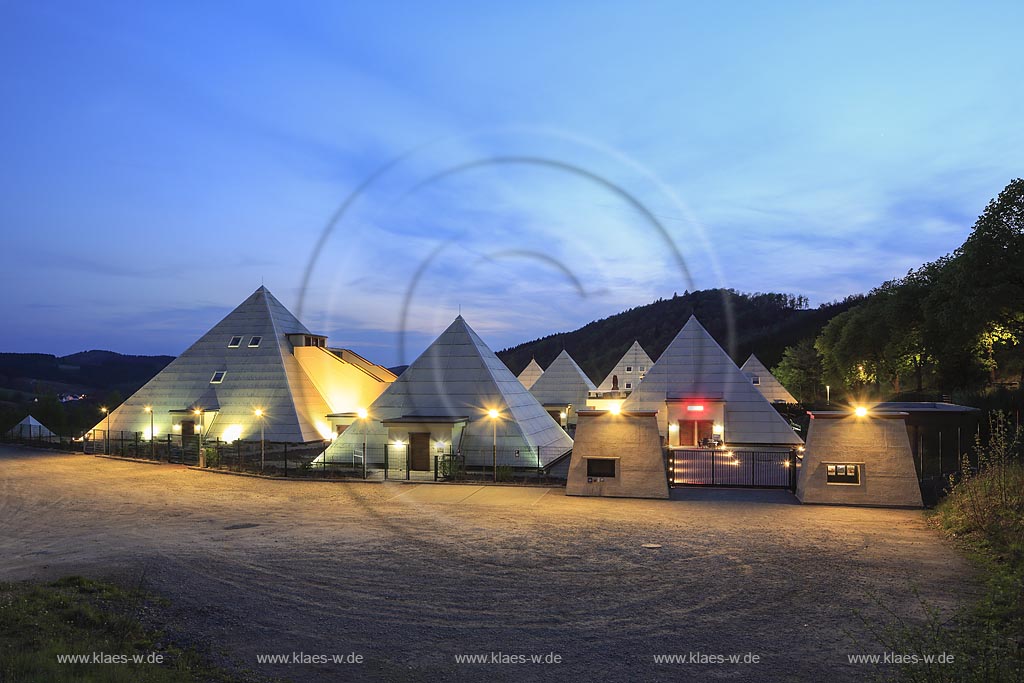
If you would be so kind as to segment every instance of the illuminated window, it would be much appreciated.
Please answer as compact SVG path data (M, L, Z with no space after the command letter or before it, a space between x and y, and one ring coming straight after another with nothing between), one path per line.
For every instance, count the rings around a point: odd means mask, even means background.
M827 484L835 484L860 485L860 465L848 463L826 463Z
M587 477L610 478L616 478L616 460L612 458L587 458Z
M758 375L753 375L752 374L751 379L753 385L759 385L760 383L760 379Z
M242 341L242 336L232 336L227 348L238 348Z
M645 366L642 366L642 365L638 367L638 371L642 374L645 370Z
M218 384L222 383L226 375L226 371L216 371L213 375L210 381L211 384Z
M252 336L247 347L251 348L255 348L259 347L261 342L262 338L261 336Z

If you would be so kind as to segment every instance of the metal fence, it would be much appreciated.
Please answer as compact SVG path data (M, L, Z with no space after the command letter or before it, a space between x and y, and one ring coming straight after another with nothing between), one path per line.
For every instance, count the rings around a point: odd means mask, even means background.
M83 450L81 441L68 437L49 434L45 434L37 428L25 430L9 431L0 435L0 443L14 444L18 445L64 451L80 452Z
M796 484L797 462L795 451L770 450L714 449L672 449L666 454L670 485L722 486L795 489Z
M408 445L357 445L350 448L325 451L332 442L288 443L256 440L225 442L216 439L200 443L198 436L165 435L154 440L146 440L143 432L107 431L98 429L90 432L78 446L85 453L197 466L211 469L271 476L335 479L430 481L487 481L529 483L564 483L564 476L553 475L543 464L563 454L535 449L502 450L488 449L468 451L434 450L429 453L414 453Z

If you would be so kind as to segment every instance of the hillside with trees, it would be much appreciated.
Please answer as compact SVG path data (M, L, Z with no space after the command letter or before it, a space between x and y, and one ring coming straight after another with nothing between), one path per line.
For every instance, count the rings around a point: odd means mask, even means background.
M786 347L808 336L813 336L833 317L857 304L863 298L858 296L810 309L806 297L776 293L745 294L730 289L713 289L683 293L592 322L574 331L549 336L500 351L497 355L515 372L520 372L533 357L545 368L565 348L595 383L599 383L636 339L653 359L659 357L691 315L696 315L702 324L739 365L753 352L769 367L779 361Z
M830 385L834 400L853 394L860 400L897 398L931 400L951 395L975 405L994 393L1020 392L1024 371L1024 181L1017 178L986 206L966 241L952 253L862 294L809 310L805 297L783 294L747 294L722 289L687 292L590 323L574 331L553 335L503 350L498 354L515 373L535 357L545 367L564 347L595 382L599 382L636 338L655 360L693 313L739 365L754 351L800 401L809 404L824 400L825 386ZM1008 396L1012 405L1020 397Z

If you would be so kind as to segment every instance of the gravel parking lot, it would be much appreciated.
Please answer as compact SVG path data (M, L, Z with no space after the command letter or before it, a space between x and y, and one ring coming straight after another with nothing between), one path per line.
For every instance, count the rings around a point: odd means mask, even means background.
M700 489L675 490L672 501L567 498L561 489L264 480L193 471L184 468L0 447L0 580L47 579L75 573L138 582L169 600L167 631L245 669L294 680L639 680L696 678L738 680L863 680L871 669L847 663L847 654L884 651L866 635L861 619L881 620L884 606L910 616L921 612L912 587L926 600L946 609L975 590L968 565L926 524L921 511L801 506L786 492ZM362 654L363 664L257 664L257 654ZM656 664L656 654L757 655L758 663ZM507 663L457 663L457 655L500 653ZM559 664L510 663L509 655L558 655Z

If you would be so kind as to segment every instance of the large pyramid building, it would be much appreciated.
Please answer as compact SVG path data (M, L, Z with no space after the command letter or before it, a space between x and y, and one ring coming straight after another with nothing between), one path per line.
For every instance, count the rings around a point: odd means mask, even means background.
M530 362L518 376L518 378L526 389L530 389L536 381L540 378L544 371L534 357Z
M561 412L565 412L568 424L576 424L576 411L586 409L589 392L595 391L595 387L589 378L564 349L530 388L530 392L555 419L560 419Z
M628 395L639 383L654 363L637 340L630 347L598 387L596 391L600 394L607 392L620 392L623 396Z
M397 458L408 461L410 470L430 472L437 453L463 455L467 466L491 466L496 451L499 465L527 467L544 466L572 448L572 441L504 364L487 346L460 315L369 407L363 427L354 426L342 434L321 457L329 462L348 462L367 443L368 460L372 460L388 446L390 462ZM497 417L490 417L490 411L496 411Z
M149 438L151 418L157 440L169 435L187 437L202 431L205 440L259 439L262 419L266 441L298 443L320 441L334 436L331 415L368 405L395 378L393 374L347 350L326 348L326 337L313 334L262 286L94 428L93 437L99 439L108 427L112 434L141 432L143 440Z
M657 410L660 426L669 446L678 447L696 446L703 442L720 439L729 445L764 446L794 446L802 443L789 424L771 405L696 319L692 315L680 332L646 374L642 382L622 404L624 410Z
M774 375L765 367L753 353L741 367L743 373L768 401L775 403L781 403L796 404L796 400Z

